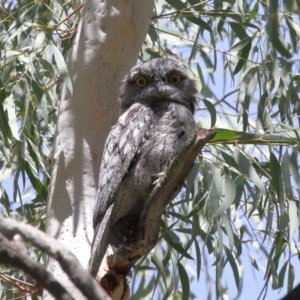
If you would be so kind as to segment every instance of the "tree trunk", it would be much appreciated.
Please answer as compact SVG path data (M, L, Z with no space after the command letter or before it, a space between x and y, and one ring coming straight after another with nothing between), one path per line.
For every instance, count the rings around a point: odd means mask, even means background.
M96 196L101 158L104 143L110 128L117 118L119 108L117 100L119 84L122 77L135 62L149 25L153 7L153 0L86 0L74 42L68 65L69 73L73 86L73 93L65 86L61 97L56 137L53 153L52 173L47 212L47 232L64 244L76 255L84 267L87 267L93 233L92 222L92 212ZM58 265L54 260L50 259L48 263L48 269L54 273L56 277L68 287L72 285ZM84 299L77 294L74 287L74 299Z

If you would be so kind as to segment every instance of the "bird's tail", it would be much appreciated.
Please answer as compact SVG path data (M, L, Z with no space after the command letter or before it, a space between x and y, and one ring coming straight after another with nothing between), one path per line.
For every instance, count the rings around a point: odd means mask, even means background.
M91 253L90 258L88 266L88 270L93 277L96 277L97 274L101 263L105 255L108 246L109 238L110 219L111 215L112 206L110 206L107 210L101 222L96 228L94 233L93 244L92 242Z

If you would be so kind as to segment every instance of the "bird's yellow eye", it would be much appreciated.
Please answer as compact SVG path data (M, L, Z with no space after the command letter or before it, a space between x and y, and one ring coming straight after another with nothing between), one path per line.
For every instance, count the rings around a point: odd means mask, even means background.
M140 75L136 77L135 80L135 85L138 87L143 87L147 84L147 80L144 76Z
M178 85L181 81L182 80L180 76L177 74L171 74L168 79L169 83L173 85Z

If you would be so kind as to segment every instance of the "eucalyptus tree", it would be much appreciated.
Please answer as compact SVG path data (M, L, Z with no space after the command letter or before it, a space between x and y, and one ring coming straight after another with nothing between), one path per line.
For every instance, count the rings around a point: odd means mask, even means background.
M161 223L160 241L150 254L139 261L133 269L131 282L132 298L153 297L197 299L199 295L210 299L241 296L256 275L258 282L255 297L274 295L272 288L283 295L300 281L298 256L299 234L299 92L299 7L296 1L217 1L179 0L155 1L150 23L145 6L133 14L140 26L128 25L114 33L100 17L101 3L90 7L91 15L80 1L6 1L1 2L0 76L1 214L32 224L44 231L47 219L49 235L62 237L68 235L67 244L85 268L88 258L88 252L81 250L77 237L89 240L91 236L90 214L81 201L86 200L91 210L94 199L104 138L118 114L117 89L122 73L134 63L138 47L140 61L161 56L174 56L189 65L200 92L196 116L199 127L213 128L217 133L198 157L181 193L168 207ZM26 293L38 293L39 289L31 288L23 283L11 291L16 282L10 276L29 283L33 281L27 275L10 267L1 265L1 280L5 285L1 296L7 298ZM131 34L136 31L140 33L129 57L120 51L120 36L125 48L132 44ZM82 46L79 38L84 26L99 33ZM114 66L97 73L107 58L115 55ZM32 257L43 263L45 257L35 248L28 248ZM78 112L64 125L62 115L71 108ZM79 87L74 81L77 76L83 78L93 89ZM100 55L90 60L88 50L103 48ZM73 93L83 100L72 104L67 99ZM97 91L107 91L103 105ZM58 226L60 219L69 219L65 227ZM117 6L111 6L109 12L118 12ZM106 117L109 121L106 128L102 125ZM88 99L94 102L87 108ZM87 78L88 71L95 75ZM50 204L46 210L47 197ZM65 156L56 155L65 151Z

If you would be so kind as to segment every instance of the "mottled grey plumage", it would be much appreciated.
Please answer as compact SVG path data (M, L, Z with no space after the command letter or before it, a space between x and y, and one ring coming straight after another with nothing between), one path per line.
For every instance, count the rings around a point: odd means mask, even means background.
M183 66L172 59L154 59L133 67L122 83L120 96L121 110L122 114L116 124L112 129L107 139L104 150L100 173L97 201L94 209L93 222L95 232L89 269L95 276L109 242L115 248L125 243L130 245L130 239L134 240L135 232L135 226L143 209L143 205L151 191L153 183L164 170L167 164L175 155L179 153L190 135L195 132L195 123L193 115L197 91L194 83L188 76Z

